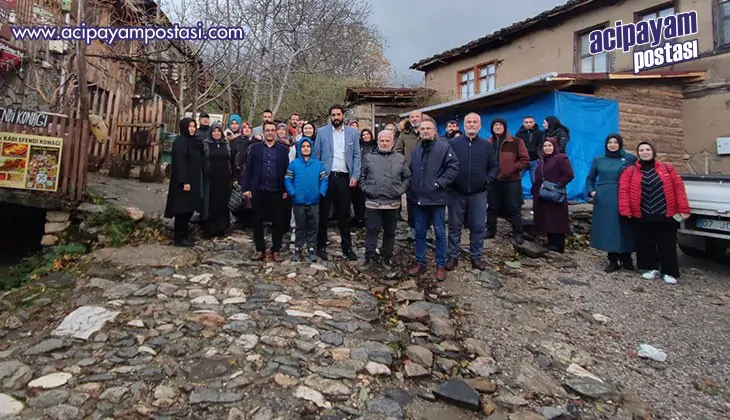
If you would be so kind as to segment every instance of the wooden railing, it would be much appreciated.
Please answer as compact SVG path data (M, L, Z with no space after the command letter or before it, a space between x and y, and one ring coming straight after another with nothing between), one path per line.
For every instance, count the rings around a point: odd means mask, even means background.
M18 133L63 138L63 143L59 173L58 188L56 192L37 191L36 194L46 194L63 200L82 201L84 196L87 173L87 164L89 149L90 133L88 121L80 121L73 112L69 117L63 117L57 115L50 117L50 121L46 127L30 127L22 125L0 122L0 132Z

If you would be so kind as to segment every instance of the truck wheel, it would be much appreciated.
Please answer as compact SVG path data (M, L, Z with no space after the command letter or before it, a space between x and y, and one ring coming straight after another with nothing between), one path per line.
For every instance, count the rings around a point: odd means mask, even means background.
M726 260L725 257L726 250L728 249L728 242L718 239L707 238L705 241L705 246L708 257L714 260L721 262Z
M702 250L685 244L679 243L678 246L682 253L691 257L698 258L707 258L707 254L706 252Z

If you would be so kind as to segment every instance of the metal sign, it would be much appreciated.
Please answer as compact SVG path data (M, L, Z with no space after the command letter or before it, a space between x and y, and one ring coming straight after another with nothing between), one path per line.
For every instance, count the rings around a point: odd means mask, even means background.
M23 110L5 107L0 107L0 122L36 127L47 127L49 122L49 115L45 113L36 111Z

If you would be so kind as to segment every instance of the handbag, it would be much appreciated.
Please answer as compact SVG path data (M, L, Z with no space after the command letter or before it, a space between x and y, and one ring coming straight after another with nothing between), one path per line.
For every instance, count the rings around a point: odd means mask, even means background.
M240 186L234 184L229 201L228 206L230 212L235 214L237 212L244 206L244 198Z
M563 203L566 199L566 191L565 187L561 187L556 183L545 180L544 175L544 169L542 166L541 169L542 183L538 192L538 197L541 199L557 203Z

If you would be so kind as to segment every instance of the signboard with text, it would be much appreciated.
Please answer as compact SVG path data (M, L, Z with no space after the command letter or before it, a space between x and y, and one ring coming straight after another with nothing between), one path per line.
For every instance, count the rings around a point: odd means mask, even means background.
M47 127L50 119L48 114L36 111L25 110L6 107L0 107L0 122L11 124L16 124L34 127Z
M0 132L0 187L40 191L57 191L59 179L63 144L64 139L60 138L16 133Z

